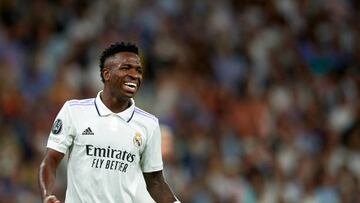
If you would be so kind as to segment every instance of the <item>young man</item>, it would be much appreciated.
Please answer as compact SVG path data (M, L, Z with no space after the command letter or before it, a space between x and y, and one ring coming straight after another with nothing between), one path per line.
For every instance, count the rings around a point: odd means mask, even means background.
M43 200L43 203L56 203L60 202L53 193L57 167L66 153L68 153L68 177L65 203L96 203L100 202L117 203L129 203L134 202L136 189L143 174L147 189L154 200L159 203L179 202L175 197L164 179L162 171L161 140L159 124L157 118L135 106L133 98L142 83L143 75L143 69L136 44L114 43L103 51L100 60L101 77L104 84L103 90L98 93L96 98L81 100L71 100L66 102L58 114L53 125L48 141L46 154L40 166L39 175L39 183Z

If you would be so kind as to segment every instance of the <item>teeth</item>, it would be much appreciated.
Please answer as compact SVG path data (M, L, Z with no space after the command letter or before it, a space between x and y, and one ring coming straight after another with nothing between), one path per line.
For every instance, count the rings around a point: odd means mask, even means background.
M127 82L124 84L130 87L135 88L137 87L137 84L135 83Z

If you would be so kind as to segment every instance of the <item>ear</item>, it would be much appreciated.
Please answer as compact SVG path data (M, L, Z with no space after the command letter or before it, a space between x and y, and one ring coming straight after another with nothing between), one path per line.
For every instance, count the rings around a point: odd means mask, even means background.
M108 81L110 78L110 72L109 68L104 68L102 72L102 73L104 80L104 81Z

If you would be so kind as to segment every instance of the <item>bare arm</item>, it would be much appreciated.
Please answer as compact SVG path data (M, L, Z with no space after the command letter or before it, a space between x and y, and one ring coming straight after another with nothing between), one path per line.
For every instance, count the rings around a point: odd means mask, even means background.
M42 197L44 203L56 203L61 202L52 194L55 182L56 176L56 171L60 162L64 156L64 154L51 149L48 149L45 156L40 165L38 179Z
M176 199L173 193L166 182L165 182L162 171L157 171L155 172L147 173L143 173L148 191L153 199L158 203L172 203L176 201Z

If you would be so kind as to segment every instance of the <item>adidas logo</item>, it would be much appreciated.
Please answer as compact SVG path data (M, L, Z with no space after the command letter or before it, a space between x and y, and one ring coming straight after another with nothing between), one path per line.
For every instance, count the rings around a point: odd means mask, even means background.
M91 129L90 127L86 128L82 133L82 135L94 135L94 134Z

